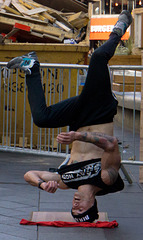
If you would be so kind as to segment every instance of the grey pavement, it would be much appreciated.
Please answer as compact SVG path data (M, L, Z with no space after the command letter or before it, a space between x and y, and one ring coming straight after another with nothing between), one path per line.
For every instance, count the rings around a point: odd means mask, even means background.
M29 185L24 181L23 176L26 171L31 170L48 170L49 167L56 167L60 165L63 160L62 158L39 156L31 155L20 153L16 153L0 152L0 240L46 240L50 239L55 240L85 239L89 238L91 240L95 239L102 240L107 240L111 239L116 240L120 239L124 240L128 239L133 240L143 240L143 185L139 184L139 166L128 166L126 167L134 183L129 184L121 171L121 174L125 183L125 187L123 191L116 193L103 196L97 198L99 211L103 212L107 212L109 221L115 220L120 224L116 229L94 228L66 228L44 227L30 226L20 225L19 223L22 218L29 219L31 211L70 211L71 207L71 202L74 191L72 190L59 190L54 194L47 193ZM131 133L128 129L125 133L126 139L125 145L128 145L124 152L127 158L131 157L133 153L132 152ZM115 128L115 134L120 140L121 134L121 129L117 125ZM136 136L136 154L139 155L139 133Z

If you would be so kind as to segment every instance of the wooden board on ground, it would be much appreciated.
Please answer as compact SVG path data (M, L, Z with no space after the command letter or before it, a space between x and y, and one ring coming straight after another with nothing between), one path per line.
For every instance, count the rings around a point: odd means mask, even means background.
M71 222L75 222L75 221L71 215L71 213L69 212L32 212L31 214L30 221L36 222L45 221L60 221ZM99 219L94 222L101 221L109 221L108 218L108 216L106 212L99 212Z

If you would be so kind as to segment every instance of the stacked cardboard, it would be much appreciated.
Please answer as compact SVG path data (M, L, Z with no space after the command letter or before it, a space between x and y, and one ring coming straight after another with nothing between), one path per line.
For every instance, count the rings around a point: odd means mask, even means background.
M66 39L76 39L76 38L83 27L85 27L88 23L88 14L82 11L76 13L72 12L65 12L59 11L31 0L0 0L0 30L1 36L0 40L2 44L7 41L18 42L37 42L50 43L48 42L55 43L62 43Z

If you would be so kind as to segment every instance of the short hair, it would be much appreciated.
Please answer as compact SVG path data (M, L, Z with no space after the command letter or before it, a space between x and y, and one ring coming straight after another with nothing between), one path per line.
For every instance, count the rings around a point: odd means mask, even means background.
M95 200L94 205L86 211L84 213L76 215L74 214L73 213L71 208L71 213L76 222L93 222L94 220L99 218L98 210L97 206L97 202L95 198Z

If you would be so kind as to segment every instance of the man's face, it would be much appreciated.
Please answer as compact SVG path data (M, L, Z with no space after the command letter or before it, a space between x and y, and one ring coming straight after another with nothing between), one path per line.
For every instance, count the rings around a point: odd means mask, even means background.
M72 213L75 215L81 214L88 210L89 208L93 206L94 202L90 201L91 200L87 197L89 196L85 196L84 193L79 192L75 192L73 199L72 206Z

